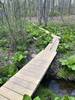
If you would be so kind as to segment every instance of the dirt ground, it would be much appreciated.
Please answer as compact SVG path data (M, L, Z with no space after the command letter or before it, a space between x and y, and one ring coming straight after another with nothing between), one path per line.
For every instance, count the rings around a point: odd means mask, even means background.
M75 24L75 15L66 15L68 16L63 16L61 17L62 16L52 17L54 18L50 17L49 18L49 22L51 22L56 23L54 22L58 23L62 23L65 22L63 23ZM26 19L31 21L35 23L36 22L38 22L38 18L36 17L31 17L31 20L28 16ZM63 19L61 18L63 17Z

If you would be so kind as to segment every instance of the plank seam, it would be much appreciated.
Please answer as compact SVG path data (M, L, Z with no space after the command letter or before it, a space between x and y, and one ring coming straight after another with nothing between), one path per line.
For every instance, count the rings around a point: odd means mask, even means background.
M26 80L21 78L17 76L14 77L18 78L21 79L21 80L29 82L34 84L33 81Z
M8 88L7 89L12 91L15 92L15 93L21 95L22 96L24 95L17 92L16 91L9 88L5 86L2 87Z
M26 89L31 90L33 89L30 89L16 82L12 81L11 82L17 85L25 88Z
M0 93L1 96L9 100L11 100L5 96L1 94Z

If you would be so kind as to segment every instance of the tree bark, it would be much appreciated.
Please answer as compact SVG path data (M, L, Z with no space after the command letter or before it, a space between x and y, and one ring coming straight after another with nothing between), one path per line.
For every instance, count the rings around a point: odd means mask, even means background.
M68 12L70 16L71 13L71 4L72 0L69 0L69 7Z

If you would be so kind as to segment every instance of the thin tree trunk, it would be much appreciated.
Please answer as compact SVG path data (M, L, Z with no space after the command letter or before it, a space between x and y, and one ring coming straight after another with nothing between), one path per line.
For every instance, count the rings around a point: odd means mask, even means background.
M42 24L43 12L43 0L39 0L38 3L38 19L40 26Z
M53 20L54 10L55 0L51 0L51 16Z
M71 13L71 4L72 0L69 0L69 7L68 12L70 16Z
M63 17L64 5L64 0L62 0L59 2L60 14L60 16L63 23L64 21Z
M43 17L45 26L47 26L47 19L48 21L47 16L46 10L47 0L44 0L43 9Z

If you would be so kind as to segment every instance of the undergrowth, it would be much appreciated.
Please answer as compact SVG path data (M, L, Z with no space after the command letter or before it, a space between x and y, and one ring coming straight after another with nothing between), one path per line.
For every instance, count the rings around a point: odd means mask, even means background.
M57 75L58 76L65 79L72 78L75 76L75 57L72 56L75 55L75 25L71 25L55 24L50 24L46 27L42 27L48 30L49 30L50 34L45 33L45 31L41 30L38 25L35 26L34 24L30 23L28 23L26 27L27 37L26 36L27 41L26 39L26 44L23 44L19 42L17 44L17 48L14 53L13 51L9 49L9 45L8 45L9 43L7 34L9 33L7 28L5 27L0 27L0 55L1 59L0 57L1 62L0 67L0 85L4 84L7 80L17 72L18 72L18 70L24 66L22 65L26 63L26 60L28 55L28 51L27 51L29 46L33 44L34 44L38 52L47 46L47 44L51 42L52 38L51 35L52 33L61 37L60 43L59 46L58 51L60 55L61 56L59 56L57 61L60 62L60 67L58 72ZM44 100L49 99L46 97L52 98L50 97L55 97L50 100L75 100L71 97L63 97L63 99L60 98L62 97L55 96L57 95L51 92L53 91L49 91L51 90L41 88L41 91L40 89L38 94L38 92L36 93L40 96L39 97L38 99L33 99L36 100Z

